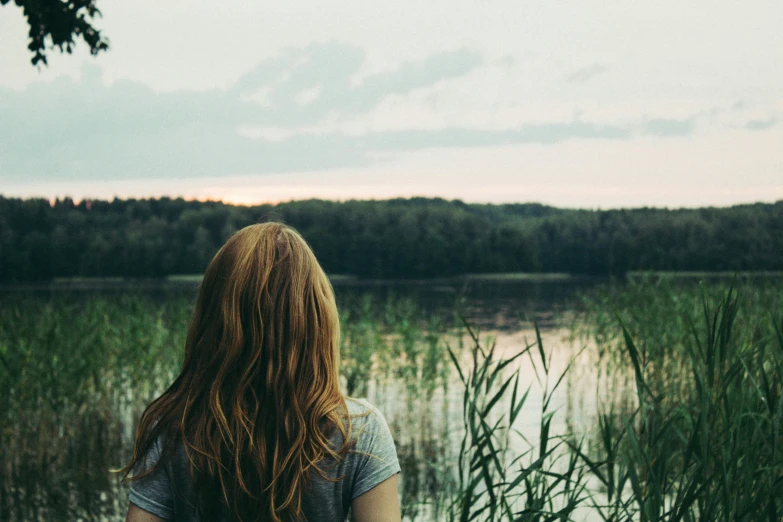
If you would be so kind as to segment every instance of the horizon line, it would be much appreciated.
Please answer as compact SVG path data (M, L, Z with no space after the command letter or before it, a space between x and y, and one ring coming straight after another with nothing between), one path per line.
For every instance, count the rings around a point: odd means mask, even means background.
M565 210L590 210L594 211L615 210L653 209L668 210L690 210L716 208L730 208L757 205L770 205L783 204L783 199L772 201L750 201L727 204L662 206L656 205L616 206L564 206L537 201L507 201L503 202L485 201L466 201L460 198L452 198L430 195L419 195L371 198L362 198L350 197L344 198L310 197L270 200L260 200L251 202L243 201L232 201L228 198L192 197L179 195L175 196L165 194L156 196L140 197L126 197L115 195L111 198L74 197L67 195L54 197L36 196L23 197L19 196L8 196L0 193L0 198L26 201L33 200L46 200L52 208L59 202L64 202L70 199L76 206L87 201L89 209L89 202L138 201L149 201L166 199L173 200L181 200L186 202L217 203L228 206L249 208L266 205L275 206L292 203L310 201L320 201L337 203L360 202L383 202L405 200L443 201L451 203L459 203L467 205L488 205L493 206L516 205L534 205Z

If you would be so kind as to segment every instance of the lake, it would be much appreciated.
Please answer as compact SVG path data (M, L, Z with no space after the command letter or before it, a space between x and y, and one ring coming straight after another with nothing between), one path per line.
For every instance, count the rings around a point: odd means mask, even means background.
M604 382L597 371L595 342L573 334L582 314L582 295L605 287L606 278L538 277L469 277L420 281L332 279L343 319L343 384L353 396L365 396L384 413L393 432L403 470L401 488L404 515L407 520L440 520L449 493L459 482L459 471L455 471L466 429L464 388L447 353L451 348L464 373L475 369L473 342L466 323L485 351L492 346L497 360L511 358L528 348L530 352L505 368L491 389L497 389L504 377L518 372L520 393L529 392L513 423L498 431L506 434L503 458L510 462L539 449L544 409L549 437L561 434L588 434L595 421L596 398ZM9 447L30 459L10 459L5 450L0 478L0 520L95 518L120 521L126 505L123 486L107 470L127 459L134 421L143 406L166 386L174 375L188 317L199 283L192 279L173 279L164 281L74 280L51 284L6 286L0 290L3 316L0 343L8 371L5 377L8 416L4 420ZM53 480L81 452L98 452L104 459L75 479ZM486 417L492 423L513 408L514 398L506 392ZM577 520L598 519L592 509L580 508ZM139 359L155 366L156 371L139 372ZM630 381L612 383L611 390L628 388ZM680 279L675 285L693 287L693 279ZM54 507L65 500L71 509L58 512ZM40 362L29 354L48 353ZM569 375L555 386L570 363ZM562 463L553 462L551 470L561 469ZM51 461L42 469L42 457Z

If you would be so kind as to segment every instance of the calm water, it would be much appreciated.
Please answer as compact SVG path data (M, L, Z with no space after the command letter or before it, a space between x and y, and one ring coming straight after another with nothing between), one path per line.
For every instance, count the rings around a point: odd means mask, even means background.
M568 318L573 317L579 293L605 281L600 279L498 280L460 278L424 281L370 281L335 279L334 286L340 308L347 313L369 301L373 307L383 307L385 302L408 299L416 303L425 316L437 315L453 319L455 309L477 330L484 346L495 343L498 354L503 357L514 355L536 340L531 320L539 323L550 369L549 383L543 376L541 367L525 357L519 360L523 386L531 389L526 404L513 427L520 435L513 438L508 452L512 456L526 451L537 444L544 393L549 389L577 351L568 338ZM440 387L427 397L406 379L375 372L361 392L384 413L393 431L403 469L402 490L406 520L437 520L427 501L440 495L454 477L447 470L454 465L462 433L462 389L454 373L445 387ZM199 283L192 281L84 281L57 284L8 287L0 289L0 295L27 294L45 298L54 295L76 300L89 299L97 294L106 296L131 292L150 296L163 302L174 297L195 299ZM592 385L589 368L583 360L576 373L582 376L575 394L573 381L566 382L553 394L551 409L558 410L552 427L553 433L561 433L570 425L579 424L583 412L573 397L584 397ZM472 363L463 351L465 369ZM450 343L458 343L455 335L447 336Z
M480 281L472 280L336 284L337 299L349 307L369 291L379 303L391 297L411 298L429 312L447 314L457 308L462 310L468 323L478 331L483 347L494 343L499 357L511 357L536 341L533 319L539 325L548 363L549 378L545 377L537 351L532 359L523 356L511 369L519 368L522 376L520 383L529 393L525 406L512 427L518 434L511 436L508 456L512 459L538 445L543 404L547 393L551 393L550 411L556 411L551 428L553 434L561 434L582 424L586 413L594 406L595 380L586 355L577 359L571 371L579 379L567 379L552 393L554 383L582 346L569 340L570 324L578 307L578 294L606 281L601 279L539 281L499 280ZM462 425L463 388L453 374L448 388L436 392L430 400L408 400L410 392L403 383L381 376L374 378L366 395L385 413L394 433L403 469L403 493L407 500L404 511L409 520L439 520L438 514L432 512L426 504L427 498L434 498L450 485L443 483L449 478L432 471L455 463L464 431ZM466 351L460 364L466 369L472 365ZM594 520L593 514L586 512L580 515L585 520ZM506 404L500 403L501 411L507 411ZM425 504L411 503L412 497Z
M555 312L573 307L575 294L607 281L606 278L580 277L498 278L480 276L422 280L368 280L336 277L332 281L340 307L351 306L364 296L371 295L376 303L382 303L389 299L410 298L417 302L425 311L451 313L456 307L464 310L468 318L483 327L498 329L513 329L520 324L518 319L532 312L545 319ZM175 295L195 299L198 291L199 280L188 278L164 280L150 279L133 280L111 279L106 280L92 279L59 281L54 283L9 284L0 285L0 299L5 295L24 294L41 296L65 294L73 298L88 298L97 294L108 295L132 292L165 300Z
M386 303L409 300L424 318L434 316L444 318L443 324L453 324L456 309L478 333L483 346L494 344L500 357L511 357L536 341L533 319L539 325L550 377L544 375L537 349L531 358L519 358L509 370L519 369L523 389L530 389L527 401L512 429L517 433L510 438L508 450L509 460L538 446L542 407L546 397L551 395L550 411L555 410L551 431L554 435L581 431L593 424L598 385L592 349L572 340L570 327L579 315L579 294L604 283L605 279L529 279L457 278L423 281L370 281L339 279L333 281L341 311L347 316L367 306L381 313ZM377 370L377 364L356 395L365 396L384 413L393 431L403 471L401 486L405 520L440 520L429 503L453 487L455 464L464 431L462 421L462 387L453 370L443 386L438 386L428 394L421 381L386 370ZM82 281L40 285L0 286L0 304L10 296L87 300L99 295L142 294L162 303L175 298L194 302L198 288L197 281ZM454 329L441 329L443 340L456 348L467 337ZM552 385L571 362L569 377L552 393ZM468 351L460 352L462 370L472 366ZM576 519L593 520L595 515L585 510ZM118 500L118 514L127 507L124 500ZM118 491L114 499L124 499L124 491ZM103 519L121 520L120 514ZM694 280L681 279L682 284L692 284Z

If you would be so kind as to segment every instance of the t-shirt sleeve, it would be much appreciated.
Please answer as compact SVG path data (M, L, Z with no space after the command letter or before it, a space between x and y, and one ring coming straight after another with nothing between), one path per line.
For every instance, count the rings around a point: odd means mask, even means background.
M387 423L382 414L368 403L370 411L366 416L355 418L356 430L356 444L353 450L357 460L351 495L351 500L365 493L395 474L400 473L400 467L392 435Z
M165 520L174 520L175 504L169 476L165 466L160 465L150 474L141 479L132 481L129 494L129 501L142 509ZM158 441L147 454L145 462L134 469L134 474L141 474L144 470L149 469L157 463L160 457L161 446Z

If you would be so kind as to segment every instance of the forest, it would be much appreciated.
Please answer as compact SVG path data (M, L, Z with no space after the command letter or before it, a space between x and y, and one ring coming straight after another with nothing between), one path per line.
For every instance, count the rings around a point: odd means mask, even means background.
M212 201L203 202L169 198L72 201L69 197L57 201L0 197L0 282L46 281L55 278L80 277L163 277L175 274L200 274L226 238L241 227L261 221L280 220L298 229L312 247L327 272L367 278L428 278L480 273L532 272L622 276L632 270L690 271L783 270L783 201L718 208L674 209L646 208L600 210L566 209L536 204L471 204L456 200L413 198L409 199L332 201L308 200L253 206L238 206Z

